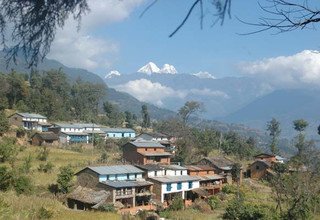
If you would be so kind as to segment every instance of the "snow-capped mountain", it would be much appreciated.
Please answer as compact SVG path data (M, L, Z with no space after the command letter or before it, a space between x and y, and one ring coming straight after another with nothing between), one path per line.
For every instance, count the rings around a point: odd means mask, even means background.
M200 71L200 72L192 74L193 75L201 79L215 79L215 77L211 74L208 72L204 71Z
M108 79L110 79L116 77L121 76L120 72L116 70L113 70L111 71L107 74L106 74L105 78Z
M155 63L151 62L148 63L144 66L140 68L137 72L141 73L145 73L151 75L149 74L156 73L160 73L160 69Z
M155 63L151 62L149 62L144 66L140 68L137 72L141 73L145 73L149 75L154 74L152 73L163 74L174 74L178 73L174 66L169 64L164 64L162 68L160 69Z
M169 64L164 64L161 70L160 71L161 73L172 74L176 74L178 73L174 66Z

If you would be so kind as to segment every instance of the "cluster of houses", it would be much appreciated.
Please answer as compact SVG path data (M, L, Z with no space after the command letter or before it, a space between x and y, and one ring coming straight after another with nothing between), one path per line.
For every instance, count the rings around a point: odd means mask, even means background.
M83 210L94 209L110 204L123 212L135 213L136 210L154 210L169 207L175 197L181 198L187 207L197 198L205 199L221 191L223 185L232 182L231 172L234 162L224 157L203 158L195 164L183 166L171 162L174 152L174 137L158 133L143 133L137 136L133 129L121 128L110 128L96 124L80 123L48 123L47 118L39 114L21 113L15 113L9 117L10 124L37 132L32 136L32 144L36 145L84 143L90 143L93 137L97 136L105 140L111 138L128 138L132 140L123 146L123 165L105 166L89 166L76 173L78 187L68 195L68 204L70 208ZM270 154L260 154L255 156L255 160L245 171L245 176L254 179L265 178L272 174L272 164L277 163L284 163L283 158ZM240 182L243 176L241 169Z
M159 207L165 208L169 206L175 197L181 198L186 206L191 205L196 198L207 198L221 191L224 184L231 180L230 173L233 162L223 157L211 158L204 158L196 164L185 166L171 163L171 154L165 151L165 146L154 140L137 139L128 143L123 146L123 158L126 165L86 167L75 174L77 176L78 186L75 191L68 196L68 207L76 209L94 209L106 204L112 204L123 212L136 210L140 209L153 210Z

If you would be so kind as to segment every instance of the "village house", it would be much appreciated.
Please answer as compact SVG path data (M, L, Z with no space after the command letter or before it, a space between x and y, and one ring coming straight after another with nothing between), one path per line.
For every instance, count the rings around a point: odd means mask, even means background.
M270 175L272 175L272 171L271 166L272 168L272 162L265 160L258 159L255 161L250 165L249 166L247 170L247 175L254 179L258 180L259 179L266 178Z
M90 125L93 127L84 127L84 125L88 125L88 124L68 123L53 123L53 126L49 128L49 131L51 131L59 135L59 139L61 144L85 143L89 143L89 134L85 132L87 128L87 130L94 130L94 125ZM96 129L98 130L98 126Z
M186 168L178 165L173 165L151 164L144 165L138 165L136 166L145 171L145 176L147 180L153 182L154 186L153 187L153 191L155 194L155 199L161 202L165 207L171 204L173 198L177 196L181 197L184 201L185 205L187 206L191 204L193 199L193 190L199 188L199 178L194 176L188 176Z
M215 157L206 157L200 160L196 165L207 165L213 168L215 174L218 174L226 177L227 178L227 182L230 183L232 182L231 172L232 168L235 163L231 160L225 157L217 156ZM242 182L242 171L241 169L240 178L240 182Z
M193 176L199 177L200 179L200 189L195 191L197 194L203 197L207 197L211 195L213 195L221 191L224 183L228 182L227 181L225 176L219 175L214 173L214 169L210 166L206 165L190 165L186 166L188 174L188 175Z
M166 164L170 164L172 154L165 152L165 147L159 143L154 141L148 141L140 139L138 139L138 140L126 143L123 147L123 156L124 160L130 163L135 164L148 164L157 163Z
M276 160L276 155L272 154L263 153L256 155L254 157L255 160L260 160L267 161L271 163L276 162L277 158Z
M106 138L113 138L117 139L122 138L129 138L131 139L136 137L136 134L134 130L129 128L102 128L101 130L106 134Z
M119 203L123 204L123 208L130 208L138 206L142 209L149 209L153 207L150 204L153 188L153 183L146 180L142 178L143 171L135 166L129 165L116 165L114 166L109 166L87 167L75 174L77 176L78 184L83 187L99 190L104 190L110 192L110 196L107 201L112 204Z
M154 141L158 142L164 146L165 146L165 150L168 152L175 153L175 148L173 141L174 139L168 135L157 132L149 132L147 133L142 133L136 137L138 138L136 139L143 139L149 141Z
M34 130L42 132L48 131L48 128L52 125L47 122L47 117L44 116L39 114L29 113L16 113L10 116L9 117L9 121L10 125L13 125L18 127L22 127L27 130Z
M41 146L47 146L58 145L59 143L59 139L58 135L52 132L37 132L31 137L31 141L32 145Z

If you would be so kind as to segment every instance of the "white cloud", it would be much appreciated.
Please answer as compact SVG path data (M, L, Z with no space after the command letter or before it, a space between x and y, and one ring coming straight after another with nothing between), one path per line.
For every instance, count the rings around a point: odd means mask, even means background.
M206 71L201 71L197 73L192 74L195 76L202 79L215 79L215 77L213 75Z
M240 64L240 68L243 73L249 75L261 78L272 85L276 86L285 87L291 87L311 85L320 85L320 55L319 51L305 50L301 52L290 56L281 56L273 58L264 59L260 61L252 62L248 62Z
M48 57L51 58L56 59L64 64L68 66L85 68L91 70L98 68L107 69L116 61L119 48L117 43L104 37L97 37L91 34L93 31L115 22L119 22L128 17L135 8L141 4L144 0L127 0L123 1L113 0L90 0L88 1L90 12L82 17L80 30L77 32L77 21L75 21L71 18L66 21L64 28L57 31L56 37L51 48L51 51Z
M190 91L192 94L204 96L220 97L222 98L229 99L230 97L224 92L217 90L211 90L207 88L203 88L205 89L191 89Z
M186 96L185 92L180 91L176 91L169 87L161 85L161 84L156 82L154 83L146 79L140 79L138 80L130 81L125 84L116 86L115 88L120 91L126 92L132 95L138 99L138 100L152 103L158 105L163 105L163 104L162 100L169 97L177 97L182 98Z
M221 91L213 91L206 88L202 89L180 90L175 90L170 87L165 86L157 82L152 82L146 79L141 79L137 80L133 80L121 85L115 86L116 89L120 91L126 92L132 95L138 99L138 100L147 102L155 104L159 106L163 106L163 99L168 98L174 97L182 99L186 98L188 94L194 95L207 96L215 97L230 98L227 94Z

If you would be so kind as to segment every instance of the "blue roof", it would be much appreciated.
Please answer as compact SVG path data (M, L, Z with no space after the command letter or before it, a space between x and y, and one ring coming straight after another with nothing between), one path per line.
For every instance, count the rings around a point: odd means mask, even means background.
M90 167L86 167L92 170L100 175L105 175L118 174L143 173L143 171L132 165L116 165L112 166L102 166Z
M101 130L107 133L134 133L136 132L132 129L128 128L101 128Z
M46 119L48 118L42 115L33 113L15 113L17 114L23 116L21 117L32 118L37 118Z

